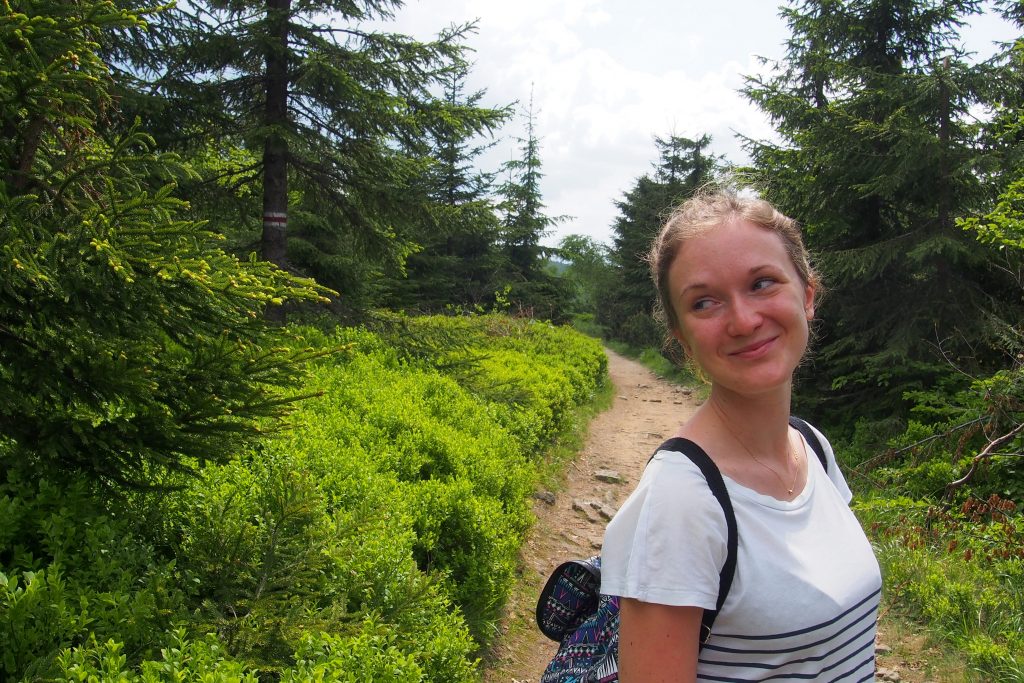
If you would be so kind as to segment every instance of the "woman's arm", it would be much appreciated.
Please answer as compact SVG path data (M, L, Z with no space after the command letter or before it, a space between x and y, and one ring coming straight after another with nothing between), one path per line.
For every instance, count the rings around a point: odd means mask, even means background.
M677 607L643 602L634 599L622 598L620 602L619 653L619 672L621 683L693 683L696 679L698 648L698 639L703 611L700 607Z

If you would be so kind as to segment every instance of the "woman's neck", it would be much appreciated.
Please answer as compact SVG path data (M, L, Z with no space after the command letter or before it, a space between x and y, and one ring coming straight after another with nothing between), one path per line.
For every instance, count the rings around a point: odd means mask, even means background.
M784 459L789 451L788 421L792 400L789 386L778 392L754 397L742 395L714 386L702 410L708 411L705 419L718 423L709 427L718 426L749 449L763 454L777 454Z

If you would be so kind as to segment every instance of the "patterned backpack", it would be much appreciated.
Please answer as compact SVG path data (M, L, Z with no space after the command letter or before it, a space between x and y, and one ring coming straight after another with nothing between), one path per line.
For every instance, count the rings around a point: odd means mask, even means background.
M542 676L541 683L607 683L618 680L618 651L619 597L600 593L600 555L584 560L570 560L558 566L548 579L539 597L536 613L538 626L544 635L561 644ZM737 546L736 520L724 481L716 465L698 445L687 439L676 437L664 442L655 452L663 450L681 452L701 470L713 494L722 507L727 526L727 557L720 573L719 593L715 610L704 610L699 645L701 649L710 635L713 624L728 594L735 573ZM805 421L791 416L789 423L801 433L827 472L827 463L821 443Z

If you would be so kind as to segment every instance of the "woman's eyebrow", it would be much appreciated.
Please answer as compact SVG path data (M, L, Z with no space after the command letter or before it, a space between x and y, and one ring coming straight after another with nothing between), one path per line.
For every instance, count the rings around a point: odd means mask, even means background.
M769 262L751 267L748 271L748 275L754 275L763 271L774 271L778 268ZM679 292L678 296L681 297L691 290L698 289L708 289L709 285L703 282L696 282L688 284Z

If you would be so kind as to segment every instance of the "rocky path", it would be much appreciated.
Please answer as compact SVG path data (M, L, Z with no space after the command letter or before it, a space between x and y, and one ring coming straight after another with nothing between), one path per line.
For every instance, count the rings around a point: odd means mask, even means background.
M536 627L534 613L537 597L549 573L563 560L598 554L607 519L634 488L652 451L676 430L697 405L690 391L661 380L639 363L607 350L610 377L615 389L614 405L591 421L584 449L567 470L563 489L547 500L538 498L534 505L537 521L522 551L521 566L525 575L517 594L513 596L502 630L503 634L486 668L485 679L488 683L537 682L558 645L546 639Z
M524 575L510 601L496 645L483 666L485 683L536 683L558 646L544 637L536 626L534 613L537 597L548 575L562 560L598 554L606 522L635 486L650 455L661 442L670 437L699 404L695 393L660 379L640 364L607 350L610 377L615 389L614 405L591 422L583 450L567 469L562 490L554 494L542 492L533 504L537 520L523 548L520 565ZM881 654L878 681L928 682L912 662ZM883 654L890 649L882 646Z

